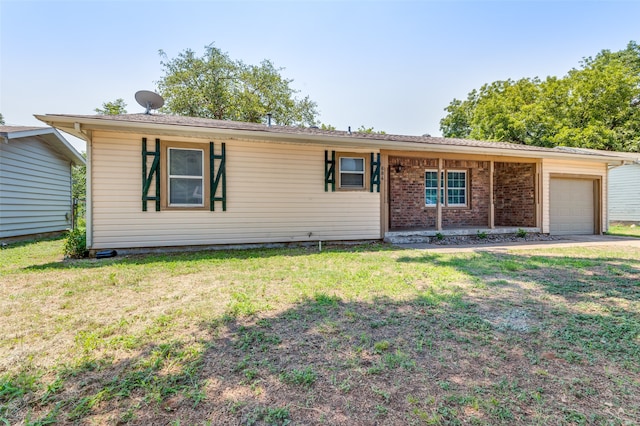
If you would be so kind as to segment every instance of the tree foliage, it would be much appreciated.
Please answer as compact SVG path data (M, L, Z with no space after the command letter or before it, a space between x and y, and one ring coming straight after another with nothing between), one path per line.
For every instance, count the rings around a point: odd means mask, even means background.
M5 123L3 115L0 112L0 125L4 125Z
M113 115L126 114L127 112L126 108L126 104L122 98L119 98L112 102L105 102L102 104L102 108L97 108L94 110L97 114L104 115Z
M373 128L375 127L367 127L363 125L361 125L357 130L356 128L355 133L376 134L377 134L383 135L387 133L384 131L378 131ZM322 130L327 130L332 131L336 130L336 127L332 125L328 124L322 123L319 128Z
M274 120L278 125L315 125L318 113L316 109L317 105L306 96L300 99L296 97L297 91L291 87L292 80L281 76L282 68L277 68L270 60L264 60L258 65L248 65L239 60L235 60L212 44L205 47L205 52L201 57L189 48L170 60L165 53L161 51L163 75L158 83L158 90L165 100L164 111L180 115L249 122L262 122L269 112Z
M86 195L86 165L80 165L78 166L72 166L72 197L78 199L84 199ZM86 153L83 151L82 155L86 160Z
M384 131L378 131L374 130L374 127L366 127L363 125L361 125L356 131L356 133L374 134L378 134L383 135L387 133Z
M78 200L77 210L75 211L76 217L76 224L84 222L84 218L86 213L86 165L74 165L71 170L72 182L72 197L74 200ZM82 156L86 159L86 152L82 152Z
M447 114L440 123L443 136L514 142L524 144L550 147L558 145L609 150L638 151L640 147L640 109L637 104L640 97L640 46L632 40L625 49L617 52L603 50L595 56L583 59L579 67L571 70L563 78L547 77L544 81L537 78L525 78L518 80L495 81L469 93L466 100L454 99L445 109Z

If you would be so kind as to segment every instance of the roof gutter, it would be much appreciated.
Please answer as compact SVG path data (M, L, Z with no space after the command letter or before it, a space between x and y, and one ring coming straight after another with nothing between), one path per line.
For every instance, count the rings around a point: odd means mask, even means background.
M82 118L70 116L48 115L35 115L36 118L51 126L88 141L90 132L98 130L111 131L148 133L172 136L210 137L245 138L272 142L287 143L299 143L325 145L342 145L352 148L371 148L395 150L406 150L426 152L454 152L470 154L478 154L478 150L489 150L485 154L501 156L532 158L565 158L580 159L621 165L625 161L623 157L587 154L540 151L529 151L514 149L444 144L420 143L409 141L388 141L369 138L345 137L312 134L306 135L254 130L213 128L174 124L151 123L128 121L107 121L100 119Z
M85 160L77 150L53 127L29 130L10 132L4 132L0 133L0 136L6 144L10 140L31 137L36 137L44 139L49 143L52 148L69 159L73 163L76 165L82 165L87 164Z
M40 136L48 134L57 133L54 128L37 128L39 129L24 130L8 132L2 132L1 135L8 140L36 136Z

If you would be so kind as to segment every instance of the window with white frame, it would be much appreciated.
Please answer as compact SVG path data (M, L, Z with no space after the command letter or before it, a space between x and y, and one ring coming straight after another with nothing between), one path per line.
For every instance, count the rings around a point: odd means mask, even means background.
M448 207L463 207L467 206L467 171L463 170L448 170L441 172L440 178L440 197L442 205ZM437 206L438 181L436 170L427 170L425 173L425 202L426 206Z
M361 189L365 188L365 157L340 157L339 162L339 178L340 180L339 187L347 189Z
M168 148L168 194L169 206L184 207L200 207L204 206L203 194L204 186L204 151L200 149Z
M437 194L438 188L437 171L433 170L429 170L425 172L425 202L427 206L435 206L437 203ZM442 200L443 197L443 190L441 188L440 194Z

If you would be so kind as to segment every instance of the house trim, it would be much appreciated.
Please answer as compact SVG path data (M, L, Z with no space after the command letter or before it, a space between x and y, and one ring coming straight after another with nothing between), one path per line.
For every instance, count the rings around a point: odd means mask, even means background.
M208 120L209 125L192 125L178 124L177 120L170 123L164 116L158 116L168 122L148 121L134 121L128 116L47 115L35 115L40 120L82 139L86 140L88 131L103 130L113 132L130 132L163 136L176 136L202 138L211 138L220 137L229 140L244 138L259 142L329 145L368 149L393 150L399 149L420 152L441 152L448 156L453 153L478 155L478 151L486 151L485 155L536 159L541 158L568 158L599 162L606 161L612 164L621 164L625 161L629 161L628 157L585 150L570 151L557 148L547 148L498 142L488 142L459 139L389 135L363 134L332 131L303 131L309 129L285 128L278 126L269 127L253 123L234 123L237 127L225 127L229 122L213 120Z

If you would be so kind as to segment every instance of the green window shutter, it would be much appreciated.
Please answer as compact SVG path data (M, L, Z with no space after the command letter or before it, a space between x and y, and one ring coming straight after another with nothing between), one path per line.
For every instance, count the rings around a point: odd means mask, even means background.
M374 153L371 153L370 164L370 192L373 192L375 185L376 187L376 192L380 192L380 170L381 166L380 159L380 153L377 153L377 156L374 162Z
M331 159L329 159L327 150L325 150L325 192L328 192L328 185L331 184L331 191L334 192L335 190L335 186L336 160L335 151L331 151Z
M221 154L216 155L214 149L214 143L210 141L210 211L215 211L215 201L222 202L222 210L226 212L226 150L225 143L221 143ZM218 167L216 172L215 161L218 160Z
M160 139L156 139L155 144L155 151L148 151L147 146L147 138L142 138L142 211L147 211L147 201L155 201L155 210L160 212ZM155 177L155 192L154 196L149 196L149 192L151 184ZM148 170L148 157L153 157L153 161L149 170Z

